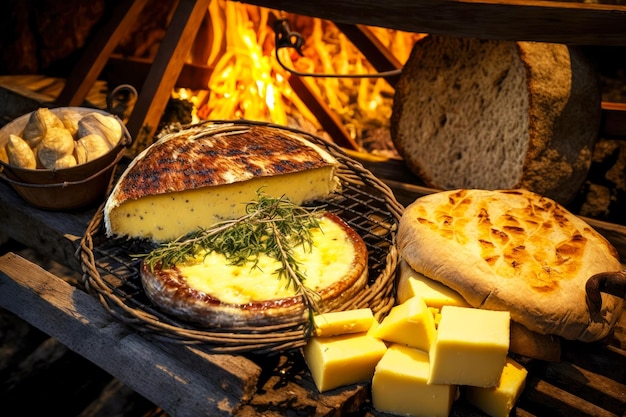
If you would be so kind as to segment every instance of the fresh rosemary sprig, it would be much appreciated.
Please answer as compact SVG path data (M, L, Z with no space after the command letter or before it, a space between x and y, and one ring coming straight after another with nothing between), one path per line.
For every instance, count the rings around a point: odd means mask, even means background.
M321 206L309 208L298 206L285 197L275 198L268 196L259 189L256 200L246 204L246 215L236 219L221 222L208 229L200 229L170 242L165 243L146 254L135 256L144 258L144 262L153 270L156 265L166 268L188 261L204 251L208 254L213 251L223 254L232 265L252 264L251 269L258 266L259 257L263 254L277 259L281 265L275 272L277 279L287 278L287 289L292 285L297 295L301 294L309 312L318 311L320 296L313 290L304 285L305 276L300 269L299 263L294 257L292 248L303 245L306 250L311 250L313 244L312 237L312 229L319 227L319 214Z

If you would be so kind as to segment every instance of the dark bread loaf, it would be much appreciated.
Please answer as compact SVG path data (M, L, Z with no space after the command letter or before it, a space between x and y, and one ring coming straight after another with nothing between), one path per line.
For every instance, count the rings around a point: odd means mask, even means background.
M601 113L601 97L597 74L584 55L576 49L559 44L468 39L430 35L416 43L396 87L391 124L392 141L409 168L429 186L444 190L462 188L501 189L524 188L554 199L564 204L570 201L580 189L589 170L594 142L598 135Z

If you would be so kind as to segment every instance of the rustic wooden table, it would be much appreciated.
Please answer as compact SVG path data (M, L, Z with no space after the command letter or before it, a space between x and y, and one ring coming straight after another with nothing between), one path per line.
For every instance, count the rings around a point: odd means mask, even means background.
M175 416L229 415L254 393L260 370L258 365L242 357L226 355L209 355L196 348L165 344L160 345L130 331L123 325L115 321L97 300L82 290L13 253L6 253L0 259L0 305L40 329L118 378L130 387ZM72 213L56 213L35 209L26 204L10 188L0 184L0 217L3 230L9 237L79 272L81 267L74 254L94 210Z
M281 415L289 413L293 415L383 415L371 409L368 402L369 387L366 383L335 390L322 395L317 392L297 351L272 357L206 353L202 347L155 341L115 320L95 297L88 294L79 286L49 272L45 268L11 251L0 256L0 306L56 339L73 351L97 365L164 410L169 416L184 417L231 415ZM528 386L515 413L521 416L545 414L546 410L567 414L575 411L587 415L626 416L626 320L622 319L609 345L582 345L574 343L564 346L564 360L559 363L531 363ZM80 273L82 267L75 254L86 228L96 209L74 212L49 212L30 207L6 184L0 182L0 224L4 235ZM589 221L617 247L622 257L626 259L626 226ZM428 190L400 180L387 180L403 205ZM483 415L461 403L452 410L455 416ZM385 178L387 167L375 163L377 174Z
M318 394L298 351L273 356L218 354L207 353L202 347L155 341L117 321L94 296L90 295L77 282L73 283L46 270L44 265L40 265L13 252L0 255L0 306L44 332L115 377L172 416L264 415L268 409L293 409L300 415L323 415L334 414L341 415L360 409L368 397L368 384L360 384L335 390L327 394ZM37 209L27 204L6 184L0 181L0 214L1 234L80 274L83 267L75 253L97 208L71 212L54 212Z

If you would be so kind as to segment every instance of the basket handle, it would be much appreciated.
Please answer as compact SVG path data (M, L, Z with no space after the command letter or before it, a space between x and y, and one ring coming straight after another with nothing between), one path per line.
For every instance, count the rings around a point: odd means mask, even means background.
M622 270L620 271L615 271L598 273L590 277L586 283L586 288L587 298L595 308L600 312L602 305L601 291L623 299L626 295L626 270Z

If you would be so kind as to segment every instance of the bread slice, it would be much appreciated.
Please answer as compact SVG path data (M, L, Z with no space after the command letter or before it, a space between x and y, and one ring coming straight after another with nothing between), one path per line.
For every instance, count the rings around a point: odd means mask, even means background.
M592 308L587 301L586 282L596 273L622 270L616 249L586 223L552 200L524 190L451 190L427 195L418 199L407 207L400 220L397 239L399 254L414 270L442 283L456 291L473 307L497 310L509 310L512 320L539 334L560 336L570 340L593 341L607 337L622 313L623 298L603 293L601 309Z
M598 134L601 112L601 97L597 74L580 50L560 44L471 39L430 35L416 43L397 83L390 126L393 143L409 168L430 187L443 190L462 188L497 189L525 188L565 204L573 198L581 187L590 167L593 146Z

